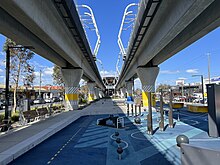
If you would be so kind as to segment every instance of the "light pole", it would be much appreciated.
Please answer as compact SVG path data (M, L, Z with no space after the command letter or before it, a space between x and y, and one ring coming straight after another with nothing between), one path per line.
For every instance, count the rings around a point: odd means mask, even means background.
M203 99L202 103L204 104L204 86L203 79L203 75L192 75L192 77L199 76L201 77L202 89L202 101Z
M208 59L208 77L209 85L211 83L210 80L210 53L207 53Z
M39 98L41 98L41 87L42 79L41 81L42 76L41 73L42 75L42 70L40 70L40 81L39 94Z
M31 46L8 46L6 52L6 73L5 88L5 111L4 122L6 125L4 130L7 130L8 126L7 125L9 123L9 113L8 109L9 105L9 83L10 67L10 49L16 48L19 49L25 48L28 49L35 49Z

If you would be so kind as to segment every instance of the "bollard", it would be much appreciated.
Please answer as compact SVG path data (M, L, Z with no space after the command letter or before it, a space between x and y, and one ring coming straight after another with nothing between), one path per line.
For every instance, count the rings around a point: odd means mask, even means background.
M116 140L115 140L118 145L118 147L120 147L121 139L120 138L116 138Z
M134 120L135 124L141 124L141 118L140 117L136 117Z
M172 89L170 89L170 93L169 106L170 107L168 117L169 115L169 127L172 128L173 128L173 114L172 101Z
M180 134L182 135L178 135L176 138L177 146L180 147L182 143L190 144L189 143L189 139L186 135Z
M116 138L116 143L120 144L121 143L121 139L120 138Z
M127 104L127 115L129 118L129 104Z
M118 147L117 149L118 157L119 155L118 159L121 160L121 155L123 152L123 148L122 147Z
M153 127L152 112L152 107L151 96L151 92L149 92L148 95L148 108L147 123L147 133L151 135L153 134Z
M137 105L135 103L135 116L137 116Z
M139 115L141 115L141 105L139 105Z
M163 103L163 96L162 89L159 91L161 92L160 99L160 116L161 116L159 124L159 129L162 131L164 131L164 116Z
M133 108L133 104L131 104L131 108L132 118L134 115Z
M119 132L115 132L115 135L116 137L119 136Z

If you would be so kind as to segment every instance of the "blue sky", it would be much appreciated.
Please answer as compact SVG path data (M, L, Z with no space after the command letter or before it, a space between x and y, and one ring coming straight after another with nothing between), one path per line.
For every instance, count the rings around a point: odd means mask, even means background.
M210 53L211 67L211 77L216 76L220 76L219 62L220 60L220 28L218 28L213 31L199 40L175 55L160 65L160 72L157 79L157 84L163 83L170 84L175 84L175 81L180 78L184 78L186 83L196 82L200 81L199 77L192 77L193 74L201 74L207 77L208 68L207 67L207 53ZM124 10L127 5L131 3L136 3L140 0L111 0L107 1L101 0L76 0L78 4L85 4L91 7L93 10L99 31L101 38L101 43L97 58L101 60L103 64L104 70L105 75L115 75L115 68L119 52L120 52L117 42L117 38ZM33 58L32 62L35 66L36 73L36 77L35 84L39 84L39 69L43 70L43 77L42 75L43 84L52 84L52 80L51 76L52 72L53 64L37 55ZM5 41L5 37L2 35L0 35L0 83L4 83L5 67L4 63L2 62L5 58L5 54L2 50L3 44ZM94 31L92 32L87 31L90 44L93 49L96 41L96 36L94 35ZM123 42L126 44L128 40L128 35L129 31L123 33ZM135 81L136 86L140 87L140 81ZM99 69L103 72L99 63L97 63Z

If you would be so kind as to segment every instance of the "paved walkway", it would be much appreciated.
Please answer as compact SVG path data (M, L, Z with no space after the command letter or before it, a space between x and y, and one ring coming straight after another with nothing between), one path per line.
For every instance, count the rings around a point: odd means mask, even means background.
M116 104L110 100L100 100L81 110L75 111L64 112L60 114L46 119L28 126L19 130L0 135L0 164L20 164L78 164L82 165L93 164L119 165L123 164L130 165L160 164L165 165L175 164L177 165L181 164L181 154L180 150L176 145L176 137L180 134L186 134L190 139L190 143L196 143L200 145L202 141L209 144L214 143L215 146L220 146L220 139L218 138L214 140L209 138L206 132L202 130L179 121L174 120L176 123L174 128L167 127L164 132L157 130L158 125L157 118L157 113L153 111L153 120L155 132L154 135L150 135L146 134L146 112L142 112L141 121L143 122L139 125L133 124L134 118L132 116L125 118L125 129L119 129L108 127L97 126L95 121L99 118L106 117L110 114L118 114L124 116L127 112L127 108L123 105L121 101ZM125 143L121 144L122 148L128 144L122 155L122 160L118 160L117 149L117 143L110 138L117 130L120 134L119 136ZM181 117L185 121L189 119L192 120L191 116L187 117L188 113L184 112ZM166 119L165 124L169 123ZM24 156L18 157L24 153ZM36 148L30 151L34 147ZM10 162L15 159L15 161Z
M28 125L16 128L6 133L0 133L0 165L6 164L16 158L40 143L57 132L65 127L82 116L88 115L103 114L110 114L123 113L123 107L122 109L118 107L113 105L113 102L109 100L106 101L102 100L93 103L87 107L82 110L73 111L69 111L59 114L38 122L28 124Z

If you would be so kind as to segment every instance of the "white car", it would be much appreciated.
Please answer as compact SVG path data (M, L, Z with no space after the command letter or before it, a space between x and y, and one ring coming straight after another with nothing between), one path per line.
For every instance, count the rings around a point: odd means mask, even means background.
M32 102L35 104L44 104L45 102L46 101L42 98L38 98Z
M47 103L52 103L53 102L51 98L46 98L45 101Z

